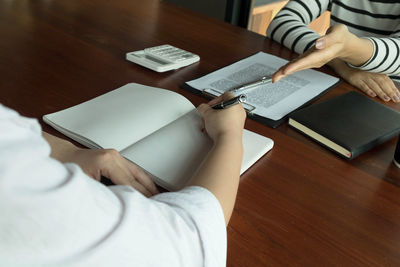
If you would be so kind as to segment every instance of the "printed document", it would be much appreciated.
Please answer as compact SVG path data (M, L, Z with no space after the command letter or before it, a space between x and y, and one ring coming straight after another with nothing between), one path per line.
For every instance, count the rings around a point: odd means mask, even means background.
M310 69L289 75L277 83L268 83L240 92L234 94L246 94L247 100L243 106L250 112L272 120L280 120L289 113L311 100L330 88L337 83L340 79L315 70ZM197 79L185 83L193 88L217 96L232 88L236 88L242 85L260 80L263 77L269 77L288 61L284 59L262 52L256 54L223 68Z

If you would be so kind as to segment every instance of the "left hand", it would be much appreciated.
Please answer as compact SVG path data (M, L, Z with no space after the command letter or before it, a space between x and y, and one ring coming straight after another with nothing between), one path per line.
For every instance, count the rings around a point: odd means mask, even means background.
M158 191L154 183L148 175L143 170L120 155L119 152L113 149L84 149L78 148L62 160L65 162L72 162L78 164L87 175L100 182L101 176L107 177L109 179L116 185L130 185L148 197L152 196L158 193Z
M43 132L43 136L47 140L51 147L51 156L56 159L64 163L70 162L78 164L87 175L98 181L104 176L111 180L115 185L130 185L145 195L149 197L158 193L158 191L154 183L146 173L136 165L127 160L123 157L115 149L86 149L80 148L67 141Z
M349 66L345 63L337 59L330 61L329 65L345 80L349 83L365 93L366 94L372 97L380 96L378 97L387 102L391 100L396 103L400 102L400 92L396 87L393 81L385 74L376 73L364 71L359 69L353 68Z

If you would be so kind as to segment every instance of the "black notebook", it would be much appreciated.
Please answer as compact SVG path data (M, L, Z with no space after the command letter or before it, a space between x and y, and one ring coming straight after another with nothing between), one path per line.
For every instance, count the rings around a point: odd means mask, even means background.
M287 120L287 115L311 101L327 91L338 83L339 79L330 75L314 70L308 69L289 75L277 83L267 83L256 86L242 92L237 92L237 94L246 94L247 99L243 106L247 111L249 117L273 128L277 127L282 123ZM196 94L212 97L217 97L225 92L243 85L260 81L263 77L268 78L288 61L278 57L262 52L260 52L194 80L186 82L182 87Z
M400 113L361 94L356 92L350 92L345 94L308 107L294 112L289 117L289 124L306 135L346 158L351 159L372 148L388 140L397 135L400 131Z

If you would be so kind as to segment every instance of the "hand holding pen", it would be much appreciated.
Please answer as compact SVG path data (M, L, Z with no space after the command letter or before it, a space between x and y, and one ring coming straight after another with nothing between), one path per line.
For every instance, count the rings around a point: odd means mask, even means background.
M236 97L231 93L226 93L205 104L201 104L198 109L203 118L204 124L204 128L208 134L215 142L225 135L225 137L229 136L234 139L241 138L245 119L246 117L246 113L242 105L238 105L243 98ZM218 111L216 107L220 107Z
M238 96L237 96L225 101L223 101L217 104L210 106L214 109L225 109L240 103L244 103L246 100L246 95L242 94Z

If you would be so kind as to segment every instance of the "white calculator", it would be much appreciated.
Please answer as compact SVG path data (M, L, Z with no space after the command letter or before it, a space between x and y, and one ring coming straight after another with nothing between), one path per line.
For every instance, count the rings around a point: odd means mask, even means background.
M163 72L180 68L194 63L199 61L200 57L197 55L192 53L167 44L144 49L139 51L130 52L125 55L127 60L143 66L158 72Z

